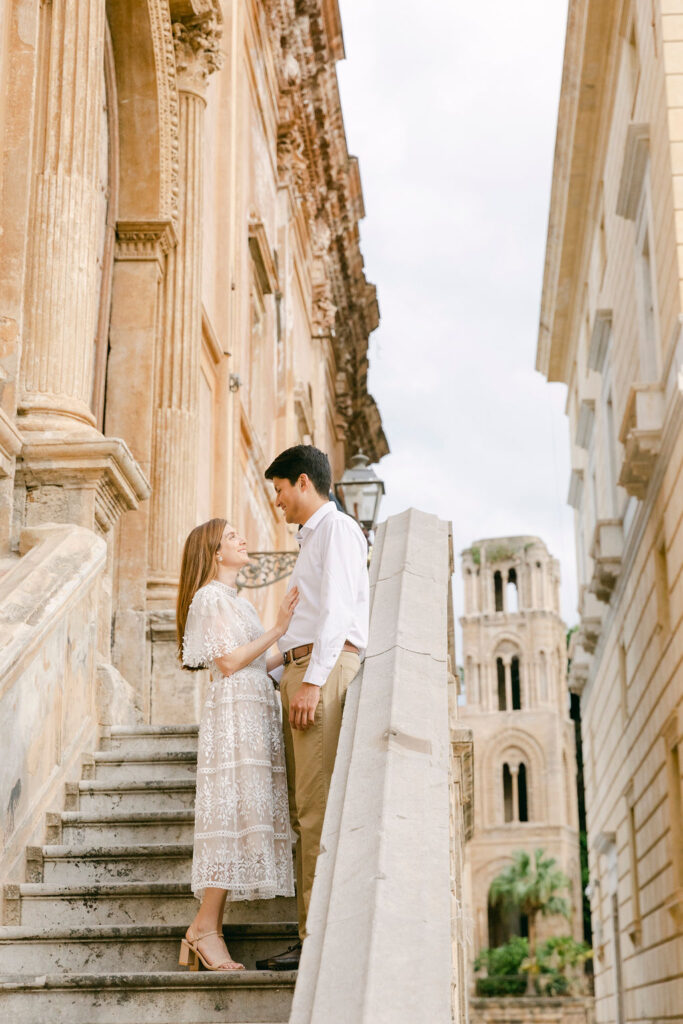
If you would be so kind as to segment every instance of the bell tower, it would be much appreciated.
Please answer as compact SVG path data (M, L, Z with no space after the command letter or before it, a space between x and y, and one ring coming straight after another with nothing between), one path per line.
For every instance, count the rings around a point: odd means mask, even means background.
M467 849L475 924L475 951L504 943L512 934L525 934L526 921L489 906L489 888L494 877L511 861L512 850L541 848L554 859L571 880L572 925L561 919L542 919L540 936L571 932L581 938L581 897L574 727L569 715L569 694L566 682L566 627L559 614L560 565L537 536L480 539L461 554L464 586L463 643L465 705L461 708L460 721L473 730L475 775L474 798L475 831Z

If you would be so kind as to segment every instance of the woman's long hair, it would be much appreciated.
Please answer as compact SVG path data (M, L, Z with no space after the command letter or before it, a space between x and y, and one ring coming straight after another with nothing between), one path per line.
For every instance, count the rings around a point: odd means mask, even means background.
M190 604L197 590L216 577L215 555L220 545L227 521L221 518L214 518L194 528L187 537L183 551L176 609L177 652L179 661L183 667L182 656L183 638Z

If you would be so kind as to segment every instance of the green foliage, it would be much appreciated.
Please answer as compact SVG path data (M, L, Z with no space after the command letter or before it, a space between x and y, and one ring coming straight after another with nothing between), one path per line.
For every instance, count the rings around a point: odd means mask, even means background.
M479 566L481 562L481 552L479 546L473 546L470 550L471 557L475 565Z
M509 908L517 908L529 917L534 918L539 913L545 916L559 914L569 919L570 907L567 899L557 894L560 890L569 888L569 879L556 865L555 858L545 857L543 849L536 849L532 857L527 851L514 851L513 856L513 864L504 869L492 882L490 890L491 905L499 904Z
M503 544L498 544L496 545L492 545L486 548L486 557L488 563L493 563L512 560L515 556L515 552L509 545Z
M524 995L527 984L527 980L525 975L513 975L511 976L481 977L476 979L476 995L483 997L508 996L519 996Z
M478 995L486 997L497 996L519 996L528 992L554 996L570 995L580 991L586 985L580 970L585 962L593 956L592 951L586 943L577 941L570 935L552 937L538 944L537 955L530 958L528 939L516 936L498 948L482 950L476 959L474 965L476 971L486 970L487 976L476 979L476 990ZM533 976L533 988L529 991L527 980L528 975Z
M485 968L488 976L515 975L519 973L522 963L529 955L529 947L527 938L516 936L500 947L482 950L477 957L474 964L475 970L481 970Z

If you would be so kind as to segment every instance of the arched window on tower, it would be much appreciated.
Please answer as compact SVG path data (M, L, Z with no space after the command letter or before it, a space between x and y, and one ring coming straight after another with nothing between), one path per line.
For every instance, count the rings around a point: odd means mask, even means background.
M502 657L498 657L496 661L498 697L498 706L499 710L504 711L506 710L506 691L505 668Z
M519 599L517 575L515 568L510 568L508 575L508 579L506 589L506 604L508 613L517 613L519 610Z
M528 811L527 786L526 775L526 767L524 763L520 763L517 776L518 788L519 822L526 822L529 820Z
M528 782L526 765L523 761L517 764L505 762L502 769L503 797L503 815L505 823L526 822L530 821L529 814Z
M513 791L512 776L509 765L506 762L503 766L503 790L504 812L504 821L509 822L513 821Z
M500 571L496 571L494 574L494 589L495 611L500 612L504 611L503 598L503 581Z
M512 700L512 710L521 710L521 692L520 669L520 662L518 656L513 656L511 663L511 678Z

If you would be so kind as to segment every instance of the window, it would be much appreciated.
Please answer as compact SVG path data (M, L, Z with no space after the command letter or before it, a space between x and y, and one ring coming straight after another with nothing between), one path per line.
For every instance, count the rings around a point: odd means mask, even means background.
M624 723L628 722L629 713L628 706L628 683L627 668L626 651L624 643L620 642L618 646L618 665L619 683L621 706L622 715Z
M513 568L509 570L506 590L507 608L507 613L517 613L519 610L519 601L518 584L516 570Z
M618 515L617 489L619 472L618 471L617 440L612 395L610 391L605 404L605 420L604 424L606 456L609 488L609 497L611 508L611 516L615 519Z
M526 767L524 763L520 763L518 771L518 792L519 822L526 822L529 820L528 811L526 773Z
M673 885L676 890L683 890L683 790L681 774L680 737L676 712L673 713L664 731L664 736L666 747L666 764L669 811L670 849L673 868Z
M505 822L509 822L513 821L513 793L512 776L509 765L506 762L503 766L503 789L504 811L504 818Z
M629 832L628 839L630 860L632 919L629 933L632 941L636 944L640 942L641 932L641 917L639 873L636 838L635 803L632 783L626 793L628 809L628 828Z
M522 762L515 764L504 762L502 770L503 796L503 818L506 823L529 821L529 804L527 787L528 783L526 763Z
M496 948L504 944L514 936L529 937L528 916L523 914L517 909L507 907L503 908L500 904L492 905L489 896L488 905L488 942L489 948Z
M653 261L651 249L650 226L651 220L647 172L644 178L638 215L636 222L636 294L639 322L639 350L640 378L642 382L658 381L659 376L659 339L653 271Z
M655 581L658 629L666 635L670 632L670 611L668 571L665 539L661 535L655 546Z
M497 675L498 701L498 706L499 710L504 711L507 709L506 698L506 679L505 666L502 658L498 657L496 661Z
M520 665L519 658L515 656L511 662L511 677L512 707L513 710L521 710L521 695L520 672Z
M503 600L503 586L501 573L497 570L494 574L494 587L495 611L504 611Z

